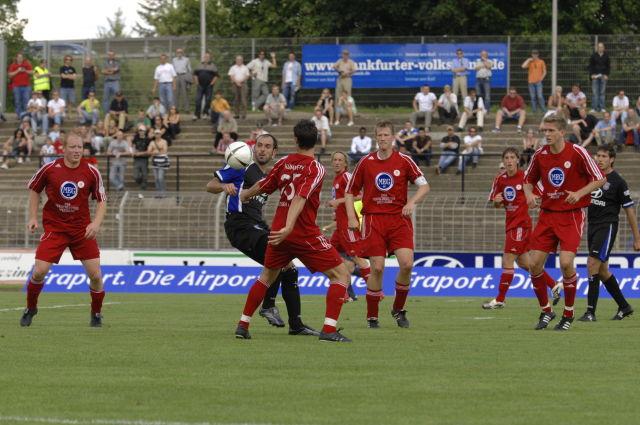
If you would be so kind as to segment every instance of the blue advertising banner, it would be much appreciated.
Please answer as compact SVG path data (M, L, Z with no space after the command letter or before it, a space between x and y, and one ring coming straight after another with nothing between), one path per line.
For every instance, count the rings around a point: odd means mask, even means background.
M246 294L262 269L257 267L194 266L102 266L105 289L110 292L143 293L239 294ZM411 281L411 296L457 296L494 298L502 269L486 268L419 267L414 269ZM88 290L88 280L81 266L63 266L55 265L45 279L46 292L83 292ZM307 269L301 267L298 283L303 294L325 295L329 282L323 274L310 274ZM640 276L635 269L619 269L616 274L625 297L640 298ZM509 297L534 297L529 274L517 268L509 293ZM389 266L385 271L383 284L385 293L389 295L394 293L394 279L398 269ZM585 269L578 269L579 278L578 287L578 296L585 296L588 288ZM365 286L363 279L354 277L353 283L358 293L363 294ZM559 270L554 269L549 271L554 279L560 276ZM605 291L601 291L601 296L608 296Z
M447 84L452 84L451 62L456 56L455 52L459 48L463 50L465 57L469 60L468 87L475 87L475 62L480 56L481 50L487 50L489 58L493 63L491 82L493 88L503 88L507 86L508 58L507 43L465 43L461 44L439 43L437 44L351 44L345 45L325 44L303 45L302 60L303 88L318 88L335 87L337 72L332 68L339 58L343 49L349 50L351 58L356 62L357 71L353 78L353 88L389 88L418 87L425 84L435 87L442 87Z

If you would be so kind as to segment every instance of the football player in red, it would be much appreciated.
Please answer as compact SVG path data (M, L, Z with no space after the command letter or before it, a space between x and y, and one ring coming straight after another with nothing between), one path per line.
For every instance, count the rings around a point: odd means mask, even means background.
M42 214L43 233L36 251L34 268L27 286L27 305L20 322L21 326L30 326L37 311L38 297L44 285L45 278L52 265L58 262L64 250L68 247L74 259L82 262L90 281L91 309L90 326L95 327L102 326L101 309L105 295L100 268L100 253L96 238L106 213L106 196L101 176L98 169L83 159L83 139L77 132L71 131L63 143L64 153L63 157L48 163L39 169L28 183L29 195L29 214L28 229L32 234L39 228L37 217L41 191L45 191L47 198ZM98 201L93 222L91 218L89 208L89 197Z
M544 275L544 265L549 253L554 252L560 247L559 260L562 272L565 298L565 306L562 318L554 328L558 331L569 330L574 319L574 309L577 281L574 259L582 237L585 215L584 208L589 206L591 199L591 192L603 186L607 179L586 150L565 140L566 121L557 115L551 115L543 120L541 128L545 136L547 144L535 152L526 171L524 187L528 205L532 208L537 204L532 188L540 181L544 189L542 195L539 218L531 236L530 247L530 272L534 289L542 311L535 329L544 329L556 317L548 302L546 281Z
M386 255L393 253L397 257L400 269L396 278L395 297L391 314L396 319L398 326L405 328L409 326L404 307L410 287L410 282L414 259L413 255L414 243L412 216L416 206L428 193L429 186L422 172L409 155L402 154L393 149L394 139L394 128L391 122L383 121L376 124L377 150L365 156L359 161L347 186L345 201L350 228L354 230L361 228L362 243L364 248L363 255L368 257L371 265L371 273L367 283L367 320L369 328L378 328L378 306L383 296L382 281ZM353 205L354 196L362 193L363 210L362 226L357 218ZM408 200L408 186L411 181L419 188Z

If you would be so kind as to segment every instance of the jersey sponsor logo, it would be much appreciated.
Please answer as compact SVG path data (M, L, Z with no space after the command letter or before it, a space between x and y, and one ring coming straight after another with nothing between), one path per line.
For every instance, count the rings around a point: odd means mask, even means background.
M380 172L375 178L375 184L378 189L382 191L388 191L392 188L394 184L394 180L391 174L384 172Z
M75 198L78 194L78 187L75 182L69 181L64 181L60 187L60 195L64 198L68 200L71 200Z
M598 189L592 192L591 191L591 195L592 199L598 199L602 197L603 196L603 192L602 189L598 188Z
M564 183L565 177L565 173L563 169L558 167L554 167L549 171L548 175L548 179L551 184L555 187L560 187Z
M509 202L511 202L515 200L516 199L516 195L517 193L515 188L511 186L508 186L504 188L503 193L504 199Z

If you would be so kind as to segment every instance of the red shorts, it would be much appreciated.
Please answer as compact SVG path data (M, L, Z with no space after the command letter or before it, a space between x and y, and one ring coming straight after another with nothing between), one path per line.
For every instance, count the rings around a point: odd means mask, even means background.
M363 255L368 257L375 256L381 256L385 257L400 248L414 249L413 232L413 227L411 218L396 214L371 214L369 215L363 215L362 224L362 237Z
M333 234L330 241L339 253L344 254L350 257L362 257L362 248L360 230L345 229L336 229Z
M68 247L72 255L75 260L86 260L100 258L100 251L96 239L85 239L85 229L74 233L50 232L43 233L40 239L35 258L44 261L51 263L58 263L65 249Z
M312 274L318 271L323 272L338 266L343 263L343 260L338 252L324 236L320 234L302 242L286 240L275 246L268 243L265 255L264 266L270 269L279 269L284 267L296 257L307 267Z
M576 209L567 211L557 211L541 210L539 216L538 221L531 236L530 245L530 250L537 250L549 253L555 253L559 244L560 250L577 253L582 237L585 218L585 212L581 209Z
M529 251L530 237L531 233L531 229L527 227L517 227L511 229L506 232L503 252L518 255L518 256L525 253Z

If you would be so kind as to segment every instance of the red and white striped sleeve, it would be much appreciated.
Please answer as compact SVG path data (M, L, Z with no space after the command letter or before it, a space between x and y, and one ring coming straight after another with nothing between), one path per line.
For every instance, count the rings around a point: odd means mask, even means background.
M500 187L499 189L498 184L499 179L504 175L502 173L500 174L494 178L492 185L491 191L488 198L489 201L493 201L493 200L497 195L500 191Z
M295 193L299 196L307 199L309 196L323 181L325 173L325 168L321 164L314 160L307 168L307 172L300 178L293 181L295 189Z
M366 164L368 155L360 159L356 166L347 185L345 192L346 193L356 196L361 192L363 184L364 164Z
M277 190L280 177L280 172L281 168L285 161L289 157L285 156L276 162L270 172L262 179L258 183L260 188L263 193L270 194Z
M574 145L572 144L574 150L578 153L578 157L581 159L582 171L590 177L590 181L603 180L605 177L593 158L589 154L582 146Z
M28 189L32 190L40 194L44 189L46 185L47 181L47 171L54 165L56 161L51 161L40 168L34 175L30 180L27 185Z
M409 180L413 183L420 177L424 177L424 175L420 168L410 156L402 153L400 153L401 158L403 158L406 164L407 174Z
M533 186L537 184L540 179L540 170L539 157L540 153L544 148L544 147L537 150L532 156L528 167L525 172L524 179L524 184L529 184Z
M100 171L94 166L90 164L87 164L91 173L93 177L92 198L99 202L106 202L107 198L106 193Z

